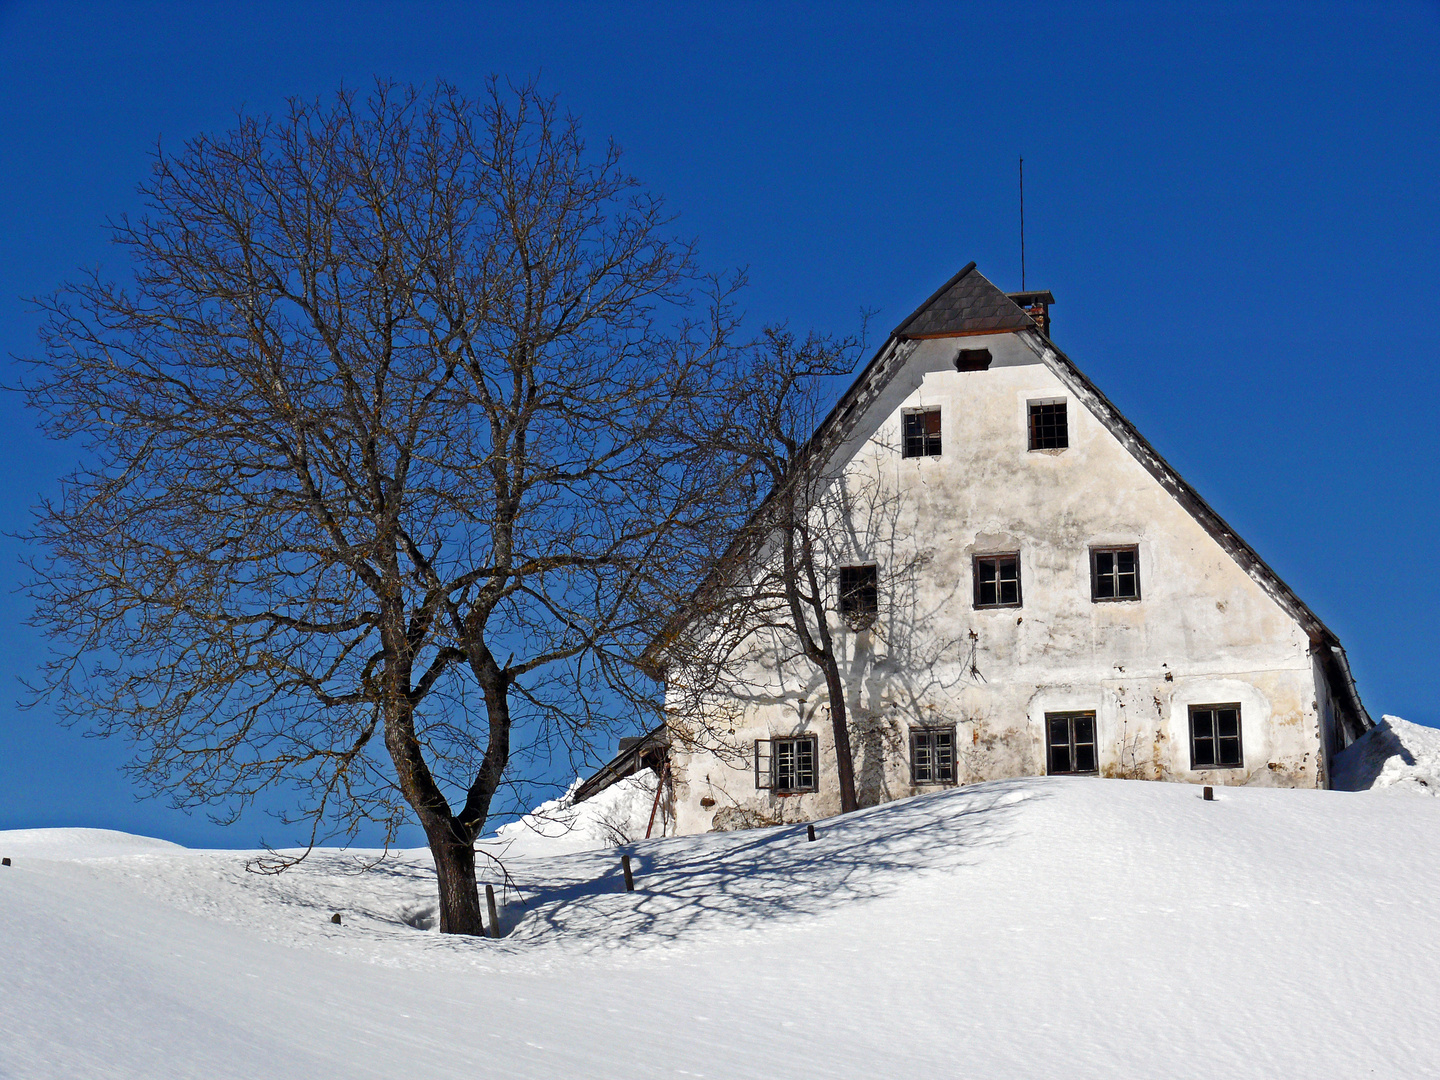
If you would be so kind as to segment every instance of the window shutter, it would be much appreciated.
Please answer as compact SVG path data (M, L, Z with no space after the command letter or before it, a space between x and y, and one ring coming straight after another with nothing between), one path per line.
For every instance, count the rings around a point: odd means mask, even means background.
M757 790L769 790L772 786L772 741L767 739L757 739L754 745L754 756L755 786Z

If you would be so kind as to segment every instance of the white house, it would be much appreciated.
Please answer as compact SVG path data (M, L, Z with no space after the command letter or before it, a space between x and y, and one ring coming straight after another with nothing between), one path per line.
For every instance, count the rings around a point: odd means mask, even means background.
M1049 338L1049 293L1003 294L970 264L896 328L826 419L816 437L835 476L867 491L886 512L845 522L831 627L842 646L860 804L868 805L945 786L1026 775L1083 774L1203 783L1326 787L1332 756L1370 726L1337 637L1171 467ZM763 648L743 661L739 681L761 689L729 700L726 747L704 745L678 694L669 697L669 760L672 829L682 833L825 817L840 810L824 680L805 664L765 657Z

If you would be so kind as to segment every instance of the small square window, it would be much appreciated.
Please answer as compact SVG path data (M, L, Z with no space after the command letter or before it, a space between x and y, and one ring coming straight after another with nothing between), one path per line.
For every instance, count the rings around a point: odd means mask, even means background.
M756 740L754 756L755 766L755 785L758 790L771 790L781 795L818 791L816 764L818 747L815 735L796 737Z
M1240 723L1241 707L1238 703L1228 704L1191 706L1189 710L1192 753L1191 770L1243 767L1243 754Z
M878 569L874 564L868 565L841 567L839 571L839 611L851 628L857 630L873 625L878 613Z
M911 728L911 781L913 785L944 784L954 784L956 775L955 764L955 727Z
M902 413L902 457L911 458L941 455L941 411L938 407L921 410L910 410Z
M1140 587L1138 571L1138 548L1134 546L1124 547L1091 549L1092 601L1133 600L1140 598Z
M1045 713L1047 745L1047 771L1049 775L1095 774L1098 770L1096 748L1096 725L1094 712Z
M1021 589L1018 553L978 556L974 557L974 607L979 608L1021 606Z
M1064 400L1049 402L1029 402L1029 450L1063 449L1068 447L1067 405Z

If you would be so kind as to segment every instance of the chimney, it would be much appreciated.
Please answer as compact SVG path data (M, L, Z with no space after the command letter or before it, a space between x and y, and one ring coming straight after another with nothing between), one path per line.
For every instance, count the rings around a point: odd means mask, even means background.
M1050 325L1049 306L1055 303L1053 295L1047 291L1027 291L1007 294L1009 298L1026 312L1036 323L1043 336L1050 338Z

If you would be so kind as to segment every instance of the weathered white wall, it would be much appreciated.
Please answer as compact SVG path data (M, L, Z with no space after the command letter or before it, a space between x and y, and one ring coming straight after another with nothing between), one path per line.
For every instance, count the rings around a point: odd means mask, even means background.
M836 459L863 506L835 564L875 560L879 564L880 618L873 630L854 634L832 622L845 647L862 805L910 794L907 729L913 724L956 724L960 782L1045 772L1044 712L1095 710L1101 774L1222 784L1323 785L1321 689L1306 634L1086 408L1061 378L1012 335L921 341ZM790 665L783 673L751 671L755 682L773 680L773 694L746 705L735 742L812 731L820 737L820 792L783 798L756 791L752 771L704 751L674 754L678 824L682 833L708 830L716 811L740 806L755 820L800 820L839 811L823 679L805 666ZM1244 769L1189 770L1188 705L1241 701ZM1139 545L1141 600L1097 603L1090 599L1089 549L1094 545ZM975 610L972 601L972 554L1020 551L1023 607ZM899 452L902 409L938 405L942 410L942 456L904 460ZM1069 449L1028 451L1028 401L1063 397L1068 403ZM991 349L995 359L987 372L956 372L952 360L961 347Z

